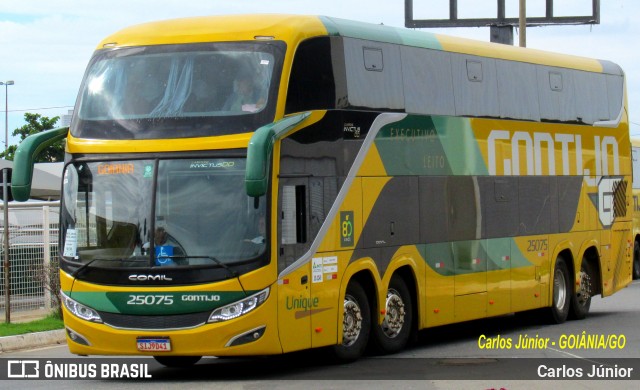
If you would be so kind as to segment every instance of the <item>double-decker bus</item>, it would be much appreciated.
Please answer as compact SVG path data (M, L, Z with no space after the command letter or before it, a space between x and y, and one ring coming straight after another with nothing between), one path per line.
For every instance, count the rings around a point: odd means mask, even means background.
M28 199L32 156L51 143L66 137L66 162L62 184L60 272L65 324L70 352L82 355L148 355L167 365L193 364L202 356L265 355L327 346L341 360L357 359L369 344L385 354L401 350L416 330L538 308L553 322L586 317L593 295L611 295L630 283L632 267L631 162L624 72L611 62L486 43L397 28L316 16L245 15L193 18L156 22L127 28L102 40L90 61L79 92L70 128L57 129L25 139L17 152L12 184L15 199Z

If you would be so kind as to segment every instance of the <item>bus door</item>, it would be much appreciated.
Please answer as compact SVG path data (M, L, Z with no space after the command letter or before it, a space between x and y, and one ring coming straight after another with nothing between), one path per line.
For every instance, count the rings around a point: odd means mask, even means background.
M478 208L478 199L482 199L480 186L474 176L450 176L446 178L448 234L451 241L451 252L454 263L455 274L454 279L454 308L456 321L463 321L486 317L487 313L487 263L486 240L481 239L479 228L481 212Z
M278 272L280 273L305 254L308 248L308 177L280 177L278 209ZM281 344L284 352L294 351L311 347L311 317L308 308L310 300L310 262L306 262L302 267L295 269L280 277L278 281L278 293L279 305L278 318Z
M454 289L455 293L454 305L456 321L463 321L486 317L487 313L487 254L483 245L483 240L464 241L452 242L451 246L455 269L455 285Z

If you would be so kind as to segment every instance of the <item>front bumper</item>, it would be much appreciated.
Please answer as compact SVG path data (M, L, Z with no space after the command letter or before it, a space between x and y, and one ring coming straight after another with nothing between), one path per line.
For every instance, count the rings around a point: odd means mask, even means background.
M277 330L276 300L271 297L261 305L246 315L226 321L214 323L208 323L184 329L126 329L80 319L63 307L68 345L71 353L82 355L128 355L151 356L156 355L179 356L238 356L276 354L282 353ZM138 338L165 338L169 338L171 345L171 351L139 351L137 343Z

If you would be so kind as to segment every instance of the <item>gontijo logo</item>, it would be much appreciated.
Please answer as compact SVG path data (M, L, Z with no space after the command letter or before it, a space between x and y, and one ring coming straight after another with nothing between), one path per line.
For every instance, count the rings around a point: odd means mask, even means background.
M619 146L615 137L594 135L593 139L594 159L587 159L595 165L594 172L583 165L583 139L581 134L554 133L517 131L512 132L505 130L492 130L487 138L488 167L490 175L570 175L584 176L585 182L590 186L598 186L597 199L598 217L605 228L612 225L616 215L615 204L625 204L624 195L626 188L626 184L620 174L620 165ZM617 193L622 199L618 202L614 201ZM561 167L561 172L555 171ZM560 161L555 161L558 156ZM520 166L523 161L525 166ZM623 214L623 210L618 211Z
M501 173L505 175L572 175L585 176L588 185L595 186L599 183L597 181L600 176L620 175L619 146L615 137L594 135L593 141L595 172L583 167L583 142L582 135L576 134L535 132L531 133L524 131L491 130L487 140L488 168L490 175L497 175ZM506 153L498 152L505 149L498 146L500 144L507 144ZM556 150L560 151L559 156L561 161L556 161ZM556 167L561 167L561 172L556 172ZM525 163L524 167L519 166L521 162ZM521 151L525 154L521 160ZM546 172L542 170L546 166Z

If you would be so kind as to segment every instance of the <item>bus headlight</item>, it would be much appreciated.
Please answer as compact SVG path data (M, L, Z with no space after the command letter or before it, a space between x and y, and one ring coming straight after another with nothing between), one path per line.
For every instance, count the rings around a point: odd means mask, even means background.
M64 294L65 293L60 292L63 304L71 313L80 318L89 321L98 323L102 323L102 319L96 311L72 299Z
M239 317L253 310L265 302L269 295L269 287L244 299L228 305L219 308L213 311L210 316L208 321L209 323L225 321Z

